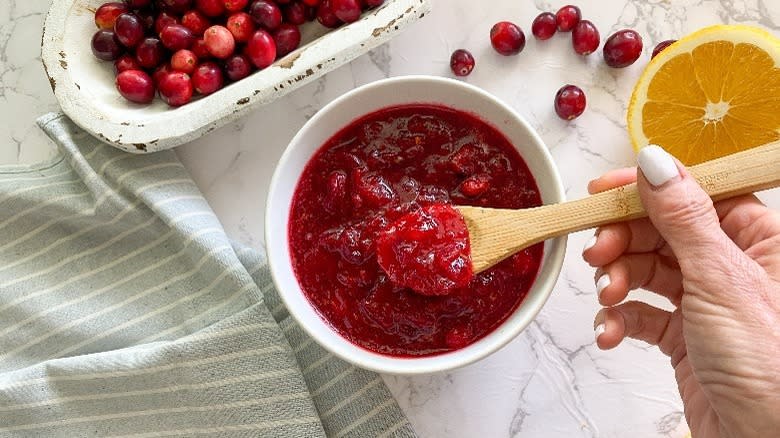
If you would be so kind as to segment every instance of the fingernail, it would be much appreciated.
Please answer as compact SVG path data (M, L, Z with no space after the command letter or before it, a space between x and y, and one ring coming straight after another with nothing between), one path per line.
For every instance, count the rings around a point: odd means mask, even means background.
M586 243L583 249L583 253L594 247L596 245L598 237L595 233Z
M597 325L595 329L594 328L595 338L597 341L601 335L606 332L606 328L604 323L600 323L602 324Z
M600 276L596 284L597 292L599 298L604 289L610 285L611 284L611 280L609 274L604 273L601 277Z
M655 145L648 145L640 150L638 157L638 164L647 180L655 187L660 186L680 175L675 161L672 156L659 146Z

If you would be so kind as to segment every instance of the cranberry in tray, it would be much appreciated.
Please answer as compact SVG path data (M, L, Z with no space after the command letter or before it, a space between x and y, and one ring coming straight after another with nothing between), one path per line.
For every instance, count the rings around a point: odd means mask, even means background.
M532 174L512 144L499 131L471 114L437 105L416 104L386 108L354 121L327 141L307 164L293 197L289 226L290 250L294 270L304 295L331 326L349 341L370 351L398 357L431 356L465 347L493 331L520 305L534 281L543 256L542 244L526 249L489 270L475 276L463 265L469 249L462 230L438 240L436 248L395 248L385 241L399 225L411 227L403 233L426 231L425 218L440 217L447 204L510 208L541 206L540 193ZM404 262L411 268L446 274L426 283L400 271ZM379 264L379 258L392 258L406 250L392 278L404 280L396 284ZM420 245L427 239L420 234ZM377 241L381 242L378 256Z

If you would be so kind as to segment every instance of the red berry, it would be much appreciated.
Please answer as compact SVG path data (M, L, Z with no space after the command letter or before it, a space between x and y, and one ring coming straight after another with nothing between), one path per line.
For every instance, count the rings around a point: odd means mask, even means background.
M666 40L661 42L657 44L652 53L651 59L658 55L659 53L669 46L677 41L678 40L672 39L668 40Z
M165 47L173 51L189 48L195 40L195 37L187 27L179 24L173 24L165 27L160 34L160 39Z
M567 5L559 9L556 14L556 22L558 31L565 32L572 31L581 18L581 14L580 10L577 6Z
M256 29L255 25L250 15L245 12L239 12L228 17L226 26L233 35L236 42L242 43L248 41L249 39Z
M224 14L225 10L224 0L195 0L196 7L200 12L209 17L216 17L220 16Z
M267 30L272 31L278 28L282 22L282 16L281 9L274 3L268 0L254 0L250 6L249 13L256 23L263 27Z
M284 9L284 18L285 22L292 24L299 25L306 23L306 6L302 3L297 2L289 5Z
M107 61L112 61L117 59L122 54L123 50L121 44L117 38L114 31L106 29L99 29L94 35L91 41L92 54L99 59Z
M152 0L125 0L129 7L133 9L137 9L144 8L151 5Z
M224 64L225 75L232 81L237 81L246 77L251 73L253 67L249 58L242 54L236 54L227 59Z
M360 17L362 12L360 2L357 0L330 0L331 11L343 22L349 23L357 21Z
M317 7L321 4L322 0L302 0L302 4L303 3L308 6L313 7Z
M490 37L493 48L499 53L505 56L516 55L522 51L525 45L525 36L520 27L510 22L505 21L494 24L490 32Z
M286 23L281 25L279 29L273 34L277 50L277 57L280 58L297 49L301 41L301 33L297 25L287 24Z
M155 69L152 75L153 82L158 87L163 78L173 71L170 65L166 63L161 65Z
M124 54L117 59L114 63L114 66L117 73L120 73L127 70L141 70L142 67L135 57L129 54Z
M463 195L474 198L483 195L490 187L490 177L486 174L478 174L469 177L462 182L459 188Z
M171 66L173 70L178 71L184 72L190 74L194 71L198 63L198 59L196 55L190 50L183 49L174 53L171 59Z
M149 103L153 100L155 92L155 88L151 77L146 72L139 70L127 70L117 74L116 81L116 86L119 92L123 97L132 102L144 104Z
M276 46L273 37L267 32L261 29L256 31L249 40L246 47L245 53L256 68L262 69L272 64L276 58Z
M600 42L600 36L598 31L594 24L588 20L581 20L574 28L572 32L572 42L575 52L581 55L588 55L598 49Z
M171 72L162 77L158 85L161 99L171 106L180 106L190 102L193 94L193 88L190 76L182 72Z
M121 44L128 48L133 48L139 44L144 37L145 29L142 22L135 14L129 13L124 13L117 17L114 28L115 35Z
M163 29L169 25L175 24L179 24L179 20L177 17L167 13L168 12L160 12L155 19L154 24L155 32L159 35L163 30Z
M192 8L192 0L157 0L160 7L165 11L174 14L183 14L188 10Z
M323 0L317 9L317 20L324 26L330 28L335 28L340 26L342 22L334 13L330 4L330 0Z
M576 118L582 114L586 107L586 98L584 93L579 87L572 85L566 85L559 90L556 95L554 104L555 110L559 117L565 120L571 120Z
M211 57L211 53L209 51L203 38L199 38L193 43L190 49L196 56L199 60L203 60Z
M532 27L532 32L536 39L541 40L546 40L551 38L556 33L557 25L556 16L549 12L545 12L538 15L533 22Z
M363 0L363 1L368 8L372 8L380 6L384 3L385 0Z
M162 61L165 51L165 50L161 42L158 38L151 37L147 37L136 47L135 52L136 58L141 66L148 69L152 69L158 66Z
M451 56L450 65L453 72L456 76L467 76L471 73L475 66L475 59L469 51L462 49L457 49Z
M182 16L181 20L181 24L191 30L194 35L199 36L203 35L206 29L211 26L210 20L204 15L200 12L196 10L190 10Z
M235 50L235 40L232 33L228 29L223 26L215 25L207 29L204 35L204 41L209 52L215 57L220 59L224 59L233 54Z
M96 10L94 19L96 26L100 29L113 29L117 17L122 14L129 11L129 9L126 4L119 2L110 2L102 5Z
M227 11L232 13L240 11L244 9L248 5L249 1L247 0L223 0L224 7Z
M194 90L203 95L208 95L222 88L224 81L223 75L221 70L217 64L213 62L205 62L197 67L192 76L192 83Z
M640 56L642 52L643 46L642 38L635 30L625 29L617 32L612 35L607 39L603 48L603 55L607 65L614 68L624 68L634 63Z

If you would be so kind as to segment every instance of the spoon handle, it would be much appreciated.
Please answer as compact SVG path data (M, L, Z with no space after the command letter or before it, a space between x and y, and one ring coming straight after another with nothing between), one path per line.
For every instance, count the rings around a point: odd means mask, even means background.
M780 186L780 140L728 156L691 167L689 171L714 201ZM546 228L549 234L540 237L539 241L609 223L618 222L647 216L641 203L636 182L578 200L538 208L539 219L548 223L540 222L540 228Z

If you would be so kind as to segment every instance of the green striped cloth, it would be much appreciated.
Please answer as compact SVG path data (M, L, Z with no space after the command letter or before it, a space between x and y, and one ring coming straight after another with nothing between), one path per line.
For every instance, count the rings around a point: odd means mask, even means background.
M182 165L171 151L142 157L121 153L85 134L62 115L52 114L39 119L39 124L60 147L57 160L37 167L0 167L0 432L0 436L119 437L208 436L337 437L414 437L414 432L379 376L334 358L315 343L291 319L274 290L262 252L233 244Z

